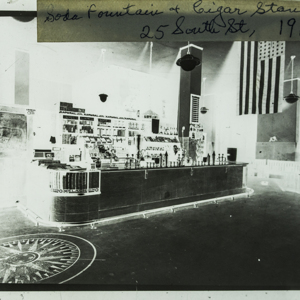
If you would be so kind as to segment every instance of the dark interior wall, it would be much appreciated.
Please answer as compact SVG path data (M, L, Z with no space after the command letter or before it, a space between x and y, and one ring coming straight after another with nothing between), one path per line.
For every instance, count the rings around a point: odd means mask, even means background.
M297 102L288 106L282 113L263 115L258 115L258 125L256 151L256 158L259 159L284 160L289 161L294 161L296 152L296 124ZM270 142L270 138L276 136L277 141L274 142Z
M288 104L283 99L282 109L281 113L262 115L258 116L257 136L256 155L256 159L262 159L283 160L294 161L296 156L297 126L297 102L293 104ZM285 73L284 80L288 80L291 79L291 55L296 55L300 46L299 42L292 43L286 42L285 63ZM300 77L300 61L296 58L294 61L294 74L293 78ZM284 89L283 93L286 97L291 91L291 82L289 81L284 83ZM299 83L294 80L293 87L293 93L299 96ZM270 138L275 136L277 140L276 142L269 142Z
M272 114L258 115L258 121L257 142L269 142L271 137L276 136L278 142L296 142L296 112L297 102L288 106L282 113Z

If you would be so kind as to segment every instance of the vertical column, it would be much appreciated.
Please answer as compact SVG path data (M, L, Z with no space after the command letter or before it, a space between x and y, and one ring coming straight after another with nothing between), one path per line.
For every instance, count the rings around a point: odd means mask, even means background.
M181 57L187 54L189 49L190 54L200 59L201 64L197 66L191 71L184 71L181 67L180 72L180 86L179 90L178 113L178 132L180 139L182 143L182 147L188 152L189 148L189 134L190 120L191 98L191 94L201 95L202 64L202 48L200 48L190 45L189 48L181 49Z
M300 147L299 143L300 139L299 135L300 133L300 105L299 101L300 101L299 99L296 104L296 128L295 145L296 143L295 152L295 161L300 161ZM294 93L299 96L300 88L300 80L298 77L294 82Z

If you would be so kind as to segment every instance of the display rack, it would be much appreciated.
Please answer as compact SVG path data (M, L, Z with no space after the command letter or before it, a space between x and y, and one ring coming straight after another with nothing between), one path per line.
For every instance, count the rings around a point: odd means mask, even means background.
M137 120L130 118L131 119L113 117L97 116L91 116L87 114L81 113L77 116L76 113L66 112L60 112L60 116L61 124L58 129L62 139L61 140L62 144L76 145L77 143L78 136L92 136L118 138L123 138L127 139L129 137L136 136L140 131L144 132L146 130L150 131L151 130L150 126L147 121Z
M39 186L43 186L44 192L46 192L45 189L55 197L57 194L67 196L76 194L87 195L100 194L101 190L101 171L96 169L89 169L80 167L73 164L63 164L56 160L47 160L43 159L41 160L33 161L28 167L28 171L30 175L30 180L28 180L28 187L30 191L37 191Z
M78 194L100 194L100 171L96 170L84 171L73 171L69 172L60 170L49 170L49 187L51 192L62 195L63 194L65 195L77 193Z
M79 117L77 116L71 115L67 115L63 114L65 115L61 115L61 122L62 124L60 129L62 133L61 134L61 144L77 144L78 129L79 121Z

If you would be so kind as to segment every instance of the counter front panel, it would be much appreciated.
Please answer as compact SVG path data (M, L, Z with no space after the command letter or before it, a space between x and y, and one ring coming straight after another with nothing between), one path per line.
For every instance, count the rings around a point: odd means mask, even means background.
M45 221L76 223L88 222L107 217L136 212L196 201L210 199L216 197L231 195L245 192L246 189L243 183L244 164L235 164L233 165L163 168L151 169L115 170L102 170L99 184L101 187L101 192L94 194L87 194L83 195L77 194L56 194L49 192L44 194L42 204L39 197L31 198L28 204L30 203L30 209Z

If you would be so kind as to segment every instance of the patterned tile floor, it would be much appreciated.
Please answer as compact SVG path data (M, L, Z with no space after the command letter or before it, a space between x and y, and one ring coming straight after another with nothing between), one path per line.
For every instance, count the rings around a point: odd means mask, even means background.
M300 287L300 239L299 235L300 223L300 195L281 191L274 179L265 180L253 177L249 179L248 186L256 190L251 197L216 204L208 203L198 208L179 211L173 213L158 215L145 219L138 219L115 224L102 226L92 229L88 226L66 228L65 232L58 232L58 228L37 227L16 208L9 208L0 210L0 282L8 285L18 283L17 289L24 289L23 283L30 283L29 290L52 283L51 287L63 289L102 290L138 290L148 289L152 290L167 289L171 290L186 289L206 290L227 289L294 289Z

